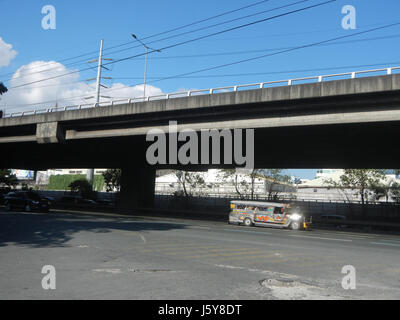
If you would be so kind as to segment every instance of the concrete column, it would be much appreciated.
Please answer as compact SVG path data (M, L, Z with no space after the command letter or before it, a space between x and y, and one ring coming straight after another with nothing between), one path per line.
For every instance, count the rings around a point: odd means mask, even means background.
M127 165L122 168L121 181L121 187L119 203L119 207L125 210L129 210L141 208L149 208L153 207L154 202L156 170L152 167L145 165L138 166L134 164L130 165Z
M37 125L36 136L38 144L55 143L62 143L64 140L64 133L61 127L58 123L59 122L47 122L43 123L38 123Z

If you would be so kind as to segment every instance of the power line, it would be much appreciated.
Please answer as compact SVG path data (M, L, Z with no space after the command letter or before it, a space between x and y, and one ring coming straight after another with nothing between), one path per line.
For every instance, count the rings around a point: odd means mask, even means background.
M193 30L188 31L163 38L148 42L148 44L150 44L158 42L167 40L196 32L201 31L232 22L244 19L258 15L263 14L292 6L302 3L311 1L313 0L301 0L296 2L266 10L248 15L229 20L203 27ZM119 53L125 51L136 48L139 46L133 46L109 53L112 54Z
M156 57L151 58L154 59L168 60L171 59L196 58L203 57L222 56L255 53L259 52L274 51L288 49L296 47L283 47L262 49L256 50L236 51L209 53L202 54L184 55L172 56ZM381 40L399 38L400 34L395 35L376 37L354 40L345 41L330 43L323 44L320 46L329 46L341 44L354 43ZM20 90L28 90L47 87L59 86L63 86L82 82L82 80L78 80L70 82L61 84L50 84L42 86L30 87L26 88L24 87L18 88L14 88ZM113 79L140 79L142 78L136 77L121 77ZM198 76L196 77L179 77L182 78L201 78L204 76ZM247 75L251 75L249 74L235 74L234 76ZM156 77L151 77L155 79L160 79L163 77L160 76ZM223 77L216 75L210 75L210 77Z
M171 39L184 35L193 33L236 21L273 11L296 5L302 3L311 1L313 0L301 0L296 2L270 9L233 19L197 29L159 39L157 40L151 41L147 44L151 44L153 43ZM271 0L267 0L259 2L252 5L246 6L238 9L232 10L222 14L209 18L201 20L201 22L207 21L217 17L225 15L229 13L235 12L258 4L270 1ZM32 74L41 73L49 71L59 69L56 67L22 75L5 80L6 81L13 80L19 78L23 78ZM144 38L143 39L147 39L162 34L170 32L184 28L188 26L193 25L200 23L200 21L184 26L169 30L171 31L162 32L158 34ZM130 47L107 53L110 54L114 54L122 52L140 47L141 46L136 45ZM86 64L86 60L79 60L81 61L74 62L70 64L66 64L65 66L78 65ZM104 49L104 51L123 46L132 43L130 42L123 44L108 48L109 49ZM54 64L57 62L51 63L48 64Z
M150 58L153 60L167 60L171 59L194 58L202 57L223 56L229 55L246 54L259 52L274 51L295 48L295 45L290 47L285 47L271 48L254 50L236 51L223 52L209 53L200 54L184 55L172 56L156 57ZM323 44L320 46L328 46L342 44L362 42L389 39L397 38L400 37L400 34L396 34L398 35L385 36L369 38L356 40L336 42L332 43Z
M207 21L226 15L252 7L271 1L272 0L264 0L262 1L256 2L248 5L213 16L197 21L178 27L165 31L158 33L142 38L144 40L158 36L175 31ZM96 54L98 51L90 51L92 52L85 53L77 56L65 58L58 61L50 62L42 66L50 65L76 59L90 55ZM106 48L103 50L106 51L124 46L133 43L133 40L128 42L124 43ZM1 74L0 77L8 76L13 74L16 72L11 72L9 73ZM86 60L87 59L76 62L78 63ZM38 67L33 67L29 69L35 69ZM136 46L132 48L140 47ZM8 79L7 81L12 79ZM53 70L54 69L48 69Z
M192 76L186 76L176 77L181 79L206 78L217 78L230 77L247 76L264 75L287 74L297 73L304 72L312 72L330 70L336 70L354 68L360 68L378 66L383 66L396 65L400 64L400 61L395 61L393 62L380 63L357 65L352 65L331 67L317 68L304 69L290 70L272 71L264 72L242 73L224 74L211 74ZM140 77L115 77L116 80L141 79ZM149 78L158 79L164 78L159 76L158 77L154 76Z
M264 3L271 1L269 0L263 0L240 8L225 12L214 16L197 21L190 23L180 27L175 28L153 35L142 38L142 40L145 40L168 33L186 28L187 27L191 26L214 19L218 18L222 16L226 15L252 7Z
M233 27L206 35L191 39L187 40L164 47L157 49L162 51L193 42L204 39L210 37L246 27L264 22L275 19L292 14L307 10L321 6L338 1L336 0L329 0L324 2L294 10L270 17L251 22L241 25ZM81 70L73 71L63 74L44 79L38 80L31 82L8 88L10 90L21 87L30 85L35 83L42 82L62 77L82 71L93 69L93 67L91 67ZM137 57L145 55L146 53L139 54L119 59L103 64L105 66L125 61L130 60ZM147 53L152 53L157 52L157 50L151 50Z
M241 60L233 62L206 68L190 72L180 74L152 81L153 83L177 77L185 76L193 74L217 69L238 64L251 61L257 60L263 58L277 55L294 51L306 48L314 47L315 46L334 41L346 38L353 37L357 35L363 34L375 31L384 29L395 26L400 25L400 22L392 24L381 27L375 28L360 32L348 35L338 37L330 39L309 44L303 45L288 49L272 53Z
M237 61L212 67L189 72L163 78L148 82L153 83L157 82L190 75L193 74L225 67L237 64L255 60L285 53L306 48L309 48L320 44L334 41L346 38L354 37L359 35L389 28L395 26L400 25L400 22L379 27L371 29L364 31L359 32L348 35L342 36L308 44L303 45L290 49L285 50L270 54L264 55L242 60ZM54 99L49 101L39 102L27 104L22 104L18 106L27 105L33 105L49 103L56 101ZM83 96L77 96L66 98L60 100L78 99ZM127 87L117 88L108 90L108 92L126 89ZM129 87L135 86L139 84L134 84Z

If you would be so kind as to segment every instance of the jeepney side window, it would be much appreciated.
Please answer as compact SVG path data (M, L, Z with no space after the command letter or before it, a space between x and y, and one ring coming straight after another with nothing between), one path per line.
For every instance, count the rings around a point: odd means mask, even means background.
M275 207L274 210L274 214L281 214L282 212L282 208L280 207Z

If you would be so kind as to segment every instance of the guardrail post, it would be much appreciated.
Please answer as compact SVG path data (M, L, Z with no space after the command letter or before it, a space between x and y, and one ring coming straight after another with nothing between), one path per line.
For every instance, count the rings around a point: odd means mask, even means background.
M323 81L323 77L321 76L318 77L318 82L322 82Z
M264 83L260 83L259 86L260 89L263 89Z
M214 89L210 89L209 93L212 94L213 94Z
M387 74L390 75L392 74L392 68L388 68L387 70Z
M238 87L236 86L234 86L234 92L236 92Z
M292 84L292 80L288 80L288 85L291 86Z
M352 79L356 78L356 73L354 72L351 73L351 77Z
M169 99L169 94L166 94L166 99Z
M188 97L192 96L191 95L191 91L188 91L187 94Z

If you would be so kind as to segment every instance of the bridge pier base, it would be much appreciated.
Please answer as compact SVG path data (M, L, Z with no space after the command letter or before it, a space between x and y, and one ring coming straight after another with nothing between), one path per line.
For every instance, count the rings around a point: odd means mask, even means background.
M122 167L121 180L121 186L119 204L120 209L127 210L132 210L142 208L150 208L154 206L155 185L156 169L147 165L139 166L132 165Z

